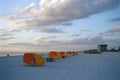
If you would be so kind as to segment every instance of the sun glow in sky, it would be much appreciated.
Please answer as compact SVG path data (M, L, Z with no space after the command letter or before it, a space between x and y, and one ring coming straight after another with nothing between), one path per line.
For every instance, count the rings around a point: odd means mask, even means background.
M96 48L96 45L99 44L103 43L108 44L109 48L113 48L114 47L116 48L120 46L120 36L119 38L120 32L120 0L0 0L0 51L47 51L56 50L60 51L61 50L65 51L72 50L77 50L77 51L81 50L92 49Z

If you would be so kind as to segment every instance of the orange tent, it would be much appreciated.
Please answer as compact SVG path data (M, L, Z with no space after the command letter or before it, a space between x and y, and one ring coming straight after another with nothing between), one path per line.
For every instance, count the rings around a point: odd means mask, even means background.
M72 56L76 55L75 54L75 52L72 52Z
M33 54L27 53L25 53L23 57L24 64L25 63L30 64L34 62L35 58Z
M73 53L72 51L73 55L73 56L78 54L78 53L74 51Z
M67 51L67 55L71 56L72 54L73 53L69 51L68 53Z
M48 57L51 58L57 58L57 52L53 51L50 52Z
M66 56L67 58L67 53L65 52L59 52L61 56L65 58Z
M40 55L35 53L25 53L23 57L23 59L24 63L30 65L41 66L45 63L45 59Z
M65 56L65 52L60 52L61 57L62 56Z

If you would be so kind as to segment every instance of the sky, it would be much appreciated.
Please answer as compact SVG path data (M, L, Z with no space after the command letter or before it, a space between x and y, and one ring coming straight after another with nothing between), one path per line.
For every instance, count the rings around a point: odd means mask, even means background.
M34 51L78 51L92 49L96 49L98 44L108 44L108 49L114 48L117 49L120 47L120 36L119 38L120 32L120 0L0 0L0 51L29 51L27 52Z

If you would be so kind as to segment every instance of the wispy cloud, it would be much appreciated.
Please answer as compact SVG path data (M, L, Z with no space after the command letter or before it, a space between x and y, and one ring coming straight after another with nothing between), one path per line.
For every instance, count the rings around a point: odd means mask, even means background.
M7 40L14 39L14 37L12 33L8 31L6 31L8 30L0 27L0 40Z
M67 26L72 26L74 24L70 22L61 22L63 23L59 23L58 25Z
M120 34L120 26L116 27L115 27L111 29L110 29L103 33L99 33L100 36L107 36L111 37L116 35L117 34L115 33Z
M120 33L120 26L116 27L107 31L109 33Z
M79 38L74 37L76 38L72 38L65 40L55 40L54 38L50 37L51 38L47 37L43 37L35 39L38 41L38 42L47 46L50 45L49 47L52 46L50 47L54 46L52 47L57 46L62 46L66 47L70 46L73 47L74 46L85 45L89 46L90 45L95 45L100 43L104 43L104 41L102 37L98 36L94 37L81 38L77 37ZM45 43L47 44L44 44Z
M19 46L35 46L33 45L35 44L31 43L25 42L27 43L11 43L8 45Z
M33 40L35 40L35 42L42 43L46 43L46 44L52 41L57 37L55 36L51 36L49 37L37 37Z
M70 36L72 37L79 37L81 35L77 34L73 34L73 35Z
M37 32L44 33L64 33L64 31L56 28L56 26L46 26L48 27L37 28L39 29L35 31Z
M8 40L15 39L15 37L16 33L25 32L29 31L26 29L17 28L11 29L7 29L0 27L0 40Z
M103 43L107 43L110 47L111 45L111 49L113 47L119 46L120 41L119 39L117 40L112 39L110 40L106 40L102 38L104 37L100 36L91 37L81 38L79 37L75 38L77 37L67 39L65 40L60 40L56 39L56 36L53 36L49 37L38 37L34 39L34 42L37 42L37 45L36 43L22 42L24 43L20 42L19 43L17 42L9 43L7 47L20 47L22 52L22 48L27 50L28 49L30 50L31 48L31 52L33 50L40 51L44 51L59 50L59 51L62 50L66 51L69 50L82 50L97 48L97 44Z
M116 22L120 21L120 17L116 17L118 18L114 18L108 21L112 22Z
M15 37L11 37L13 36L9 37L1 37L0 40L8 40L15 39Z
M100 36L114 36L114 33L110 33L107 32L103 33L99 33Z

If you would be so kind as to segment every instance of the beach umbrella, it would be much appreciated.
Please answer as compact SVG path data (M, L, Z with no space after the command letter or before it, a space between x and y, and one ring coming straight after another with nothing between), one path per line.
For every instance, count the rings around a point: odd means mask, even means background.
M25 53L23 57L23 60L25 64L29 65L42 66L44 63L45 65L45 60L40 54L32 53Z

